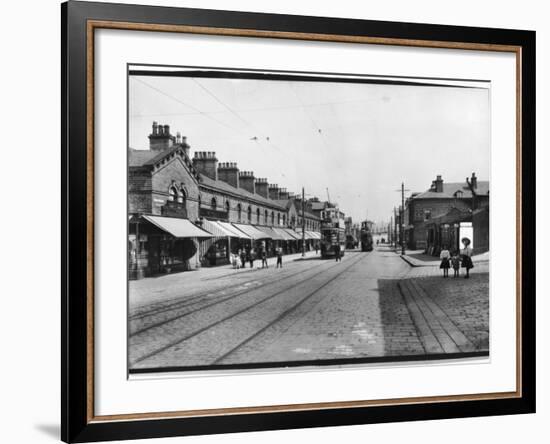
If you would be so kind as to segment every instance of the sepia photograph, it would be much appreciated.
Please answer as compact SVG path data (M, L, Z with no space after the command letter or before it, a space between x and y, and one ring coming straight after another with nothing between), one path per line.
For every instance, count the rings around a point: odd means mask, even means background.
M319 73L242 70L208 67L178 67L128 64L127 148L128 373L135 374L200 370L302 367L387 363L454 361L490 357L489 263L490 259L491 82L483 79L449 79Z

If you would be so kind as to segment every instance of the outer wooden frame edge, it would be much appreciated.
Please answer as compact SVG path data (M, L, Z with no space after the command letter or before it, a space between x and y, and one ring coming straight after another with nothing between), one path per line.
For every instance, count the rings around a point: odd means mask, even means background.
M135 6L71 2L62 5L62 228L62 440L69 442L137 438L351 424L533 412L534 408L534 299L521 298L522 294L534 295L534 175L522 175L522 165L534 166L534 33L528 32L411 24L404 24L261 14ZM510 393L369 401L211 410L93 417L93 340L93 47L89 43L95 27L287 38L471 49L515 52L517 57L517 115L518 121L517 144L517 217L518 275L518 327L517 391ZM290 27L313 20L322 25L323 33L284 30L290 18ZM372 24L388 26L393 37L373 35L367 38L361 35ZM404 27L422 37L431 34L439 39L400 38ZM460 43L439 38L460 31L467 41ZM356 34L327 34L324 30L347 29L346 22ZM181 17L172 17L176 10L190 25L175 25L164 21L182 22ZM233 22L242 27L221 27L216 24ZM529 119L523 119L522 110L530 109ZM259 23L261 30L250 29L249 25ZM521 239L527 239L528 255ZM88 86L81 82L83 72ZM521 275L523 270L529 270L529 276ZM205 26L205 20L214 26Z

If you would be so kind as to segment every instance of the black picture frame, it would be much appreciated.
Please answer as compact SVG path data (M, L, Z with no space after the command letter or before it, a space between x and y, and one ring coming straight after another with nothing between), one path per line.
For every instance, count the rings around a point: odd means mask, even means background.
M360 20L130 5L70 1L61 5L62 102L62 163L61 167L62 199L62 312L61 439L66 442L83 442L299 428L530 413L535 412L535 110L535 31L529 31ZM459 48L463 45L503 45L517 48L519 84L518 119L521 123L518 137L519 165L518 201L520 209L520 231L517 237L520 255L517 264L521 276L517 292L521 295L518 313L519 361L518 383L521 390L514 395L473 399L406 403L388 402L384 405L336 406L330 408L302 409L298 406L282 409L241 411L228 415L212 414L184 417L94 418L92 386L93 364L90 360L90 346L93 352L93 309L90 305L90 294L93 290L93 173L93 161L88 148L93 145L90 123L94 113L90 107L88 82L93 73L93 61L90 69L90 21L117 22L131 24L198 27L279 33L355 38L367 37L382 44L405 41L414 46L414 42L432 42L434 46Z

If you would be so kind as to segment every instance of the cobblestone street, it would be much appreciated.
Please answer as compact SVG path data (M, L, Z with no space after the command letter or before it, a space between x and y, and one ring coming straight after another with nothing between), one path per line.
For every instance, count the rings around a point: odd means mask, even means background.
M192 368L215 366L314 361L348 358L403 359L428 355L457 357L489 352L489 304L488 261L476 264L470 279L441 278L439 267L432 264L425 266L412 266L387 247L381 247L372 252L347 251L342 261L322 260L312 252L305 259L299 256L285 257L284 268L250 269L233 270L229 266L176 274L130 282L129 359L131 370L140 371Z

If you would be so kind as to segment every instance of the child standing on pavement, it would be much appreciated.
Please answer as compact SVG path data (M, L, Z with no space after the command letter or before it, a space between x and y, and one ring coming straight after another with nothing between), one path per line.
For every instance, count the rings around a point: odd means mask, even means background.
M446 246L444 246L440 254L441 263L440 264L440 269L443 269L443 277L448 277L448 273L450 266L450 253Z
M455 278L459 277L460 261L460 259L457 253L455 251L451 259L451 264L454 271L454 278Z
M277 262L276 263L276 268L282 268L282 257L283 253L281 247L278 247L276 251Z

